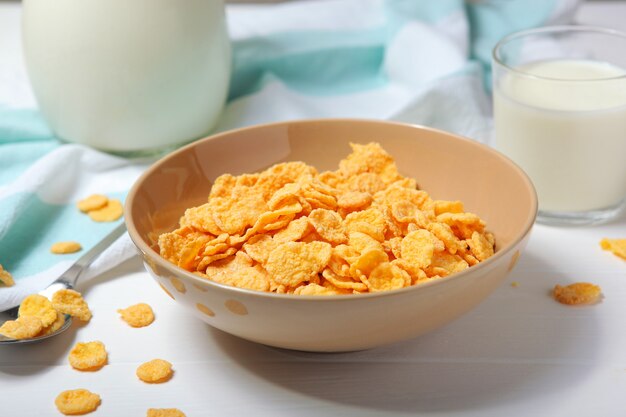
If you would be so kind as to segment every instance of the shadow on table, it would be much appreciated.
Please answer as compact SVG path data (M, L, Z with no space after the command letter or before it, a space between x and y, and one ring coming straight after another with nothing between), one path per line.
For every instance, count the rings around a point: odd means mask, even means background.
M42 341L29 344L23 344L0 346L0 376L4 374L16 376L27 376L44 373L61 360L65 361L69 349L76 341L77 328L83 327L85 325L73 319L72 325L64 332L52 338L46 339Z
M76 343L77 329L89 325L89 323L83 323L78 320L73 320L72 325L64 332L54 337L30 344L24 344L0 346L0 375L5 374L17 376L26 376L44 373L60 361L66 364L66 357L71 347ZM99 285L108 281L122 277L129 273L143 269L139 257L133 257L116 267L85 283L79 282L78 288L85 297L94 285Z
M315 398L344 405L395 412L444 411L510 406L519 402L538 401L544 397L564 394L586 378L597 356L598 318L594 307L564 307L548 297L554 279L561 279L560 274L542 261L525 254L519 262L527 264L528 268L517 267L506 282L479 307L444 328L412 340L372 350L337 354L321 354L277 349L246 341L209 327L210 335L222 350L244 369L268 383ZM519 281L519 288L510 286L511 281Z

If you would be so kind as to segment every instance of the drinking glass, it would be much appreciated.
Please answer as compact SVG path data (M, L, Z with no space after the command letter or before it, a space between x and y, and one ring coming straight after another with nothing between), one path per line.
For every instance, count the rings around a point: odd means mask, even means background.
M495 137L495 146L523 168L536 186L539 203L538 222L564 225L600 223L612 219L623 209L626 201L626 34L606 28L579 26L556 26L518 32L505 37L494 47L492 64Z

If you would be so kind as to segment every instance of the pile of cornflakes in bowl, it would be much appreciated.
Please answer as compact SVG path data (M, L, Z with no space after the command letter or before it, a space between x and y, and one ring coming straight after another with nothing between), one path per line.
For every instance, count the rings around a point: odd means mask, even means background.
M146 269L168 296L195 317L228 334L274 347L321 352L334 352L367 349L415 337L438 328L472 309L498 287L516 264L530 236L538 205L532 182L518 166L489 147L444 131L387 121L339 119L319 119L257 125L216 134L183 147L153 164L136 182L126 197L125 214L129 235L142 256Z
M340 161L338 170L321 172L302 162L288 162L277 164L259 173L234 176L226 173L215 180L206 204L187 209L180 220L178 229L161 235L158 241L161 255L178 266L199 276L216 282L259 291L305 295L330 295L355 294L400 289L462 271L494 255L495 239L479 216L465 211L462 201L433 200L426 191L419 189L415 179L401 176L393 158L377 143L351 144L352 153Z

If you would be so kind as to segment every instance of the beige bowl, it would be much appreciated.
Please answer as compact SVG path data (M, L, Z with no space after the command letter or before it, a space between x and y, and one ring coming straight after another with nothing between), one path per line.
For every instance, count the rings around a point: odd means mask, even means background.
M130 235L143 257L147 270L169 295L211 326L242 338L272 346L309 351L347 351L365 349L415 337L445 324L474 307L497 287L512 269L526 243L536 215L537 201L533 185L523 171L504 156L484 145L444 132L422 127L389 122L358 120L313 120L262 125L221 133L188 145L157 162L135 183L126 200L125 215ZM350 153L349 142L366 143L376 140L395 158L400 172L416 179L420 187L437 199L463 200L466 210L479 214L497 238L496 254L486 261L457 274L420 285L393 291L347 296L302 296L259 292L227 286L202 279L168 262L158 254L157 239L160 233L173 230L185 209L206 202L212 180L224 173L239 174L256 172L279 162L301 160L316 167L319 171L337 168L338 162Z

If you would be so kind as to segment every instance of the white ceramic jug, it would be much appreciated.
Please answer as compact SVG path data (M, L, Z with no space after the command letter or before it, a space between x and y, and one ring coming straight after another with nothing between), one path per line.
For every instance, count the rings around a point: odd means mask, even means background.
M231 65L231 51L226 26L223 0L23 0L23 42L27 69L36 98L43 116L58 137L65 141L85 144L104 151L126 154L162 151L207 135L215 125L227 96Z

